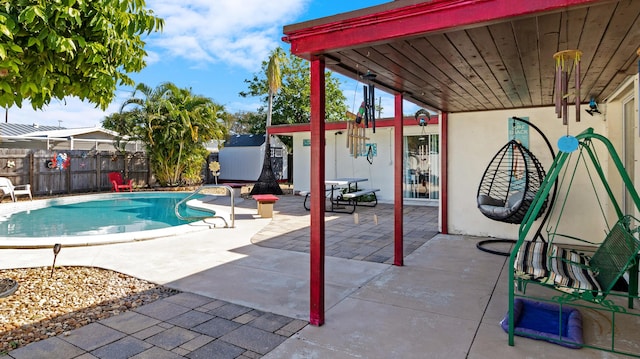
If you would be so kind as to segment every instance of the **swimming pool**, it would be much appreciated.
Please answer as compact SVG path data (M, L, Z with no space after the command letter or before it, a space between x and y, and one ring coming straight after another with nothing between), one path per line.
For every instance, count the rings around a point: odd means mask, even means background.
M45 243L50 246L53 240L64 245L85 245L103 241L116 242L130 238L136 240L176 234L176 228L181 228L180 233L185 231L184 225L199 221L195 219L185 221L176 217L174 208L177 203L187 197L190 193L176 192L138 192L132 193L106 194L65 197L38 201L3 204L0 213L0 247L7 246L8 241L14 246L41 246ZM216 213L211 210L204 211L181 205L180 214L185 217L212 217ZM13 211L8 211L6 206L27 207L28 208L17 208Z

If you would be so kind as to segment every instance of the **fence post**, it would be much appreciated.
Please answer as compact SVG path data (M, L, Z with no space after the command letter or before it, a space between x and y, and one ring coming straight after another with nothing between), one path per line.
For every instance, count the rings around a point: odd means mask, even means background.
M37 185L34 181L35 177L34 171L35 173L35 165L34 154L32 150L30 150L28 155L29 157L29 165L28 174L29 182L28 182L30 185L35 187L32 191L32 193L37 193L38 189ZM35 184L36 186L33 185Z
M147 175L146 183L147 181L147 187L152 187L150 186L151 182L151 175L150 162L148 153L145 154L145 159L147 171L146 173Z
M96 181L98 191L100 191L102 190L101 183L101 156L100 152L97 152L96 155Z
M71 167L71 153L68 153L69 159L69 164L66 169L67 183L67 194L71 194L72 184L71 185L72 180Z

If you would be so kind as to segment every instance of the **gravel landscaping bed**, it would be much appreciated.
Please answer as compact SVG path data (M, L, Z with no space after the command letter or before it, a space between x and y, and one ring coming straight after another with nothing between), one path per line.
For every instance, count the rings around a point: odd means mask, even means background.
M93 322L113 316L134 308L177 293L177 291L116 272L92 267L56 267L52 276L51 267L0 270L0 286L7 286L13 281L18 282L18 288L14 293L0 299L0 355L27 344L70 331Z

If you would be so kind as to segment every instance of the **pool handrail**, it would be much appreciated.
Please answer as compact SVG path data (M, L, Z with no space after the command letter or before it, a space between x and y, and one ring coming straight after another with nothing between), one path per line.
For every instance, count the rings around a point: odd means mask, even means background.
M231 203L231 212L230 216L231 222L231 228L235 228L235 205L234 192L233 188L227 185L210 184L206 184L201 186L193 192L183 199L176 204L174 208L175 214L179 219L188 221L191 220L203 220L207 218L218 218L223 220L225 224L225 228L230 228L225 218L221 216L216 216L214 212L214 216L192 216L186 217L179 214L179 206L184 203L186 206L186 202L192 198L204 189L209 188L225 188L230 195Z

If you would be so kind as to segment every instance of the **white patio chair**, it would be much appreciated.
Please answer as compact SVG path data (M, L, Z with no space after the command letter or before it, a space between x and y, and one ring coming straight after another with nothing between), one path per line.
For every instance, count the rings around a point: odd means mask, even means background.
M0 177L0 189L3 193L0 202L6 195L10 195L13 202L16 202L16 196L23 195L28 195L32 201L32 194L30 188L30 184L14 186L10 179L4 177Z

